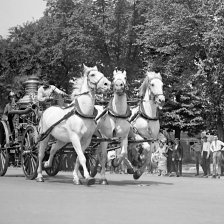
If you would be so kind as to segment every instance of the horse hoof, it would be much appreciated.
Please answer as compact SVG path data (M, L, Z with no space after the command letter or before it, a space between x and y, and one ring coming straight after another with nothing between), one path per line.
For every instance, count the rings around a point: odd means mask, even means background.
M51 166L47 165L46 162L42 162L42 170L45 170L51 168Z
M134 172L133 177L135 180L139 179L141 177L142 173L138 170Z
M118 167L117 161L115 157L114 159L111 160L111 164L114 168Z
M95 183L95 179L93 178L88 178L86 182L87 187L88 186L96 184Z
M82 184L80 180L77 180L73 179L74 186L75 185L82 185Z
M128 168L127 171L128 174L134 174L134 172L133 168Z
M101 185L108 185L108 183L107 179L103 179L101 182Z
M37 177L36 180L36 182L44 182L44 178L42 177Z

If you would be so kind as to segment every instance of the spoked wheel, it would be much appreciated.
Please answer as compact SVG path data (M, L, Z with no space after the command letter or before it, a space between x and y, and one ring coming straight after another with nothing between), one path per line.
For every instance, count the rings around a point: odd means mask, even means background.
M31 180L35 179L37 175L38 161L38 150L37 146L35 146L36 141L37 143L37 136L38 136L37 132L36 127L32 126L28 126L25 131L23 135L21 149L21 160L23 171L26 177L26 178Z
M7 171L7 170L9 163L9 155L8 151L6 147L7 143L7 136L8 132L6 132L6 130L2 122L0 122L0 176L4 176Z
M99 160L96 154L87 153L85 154L86 158L86 162L87 170L88 170L91 177L95 177L97 173L97 169L99 164ZM80 166L79 170L82 176L84 177L84 172L82 166Z
M52 163L52 167L48 168L45 169L45 171L49 176L53 176L58 175L56 174L60 171L60 167L61 155L58 153L57 152L54 156Z

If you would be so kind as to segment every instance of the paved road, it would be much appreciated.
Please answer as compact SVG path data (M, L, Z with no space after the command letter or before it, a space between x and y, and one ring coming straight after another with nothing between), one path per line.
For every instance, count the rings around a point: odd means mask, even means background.
M196 178L189 174L185 174L185 177L159 177L155 175L143 175L139 181L133 181L131 175L119 174L108 174L109 186L102 186L98 184L90 187L82 186L76 186L72 184L71 173L60 173L55 177L48 178L44 183L36 183L35 181L25 180L20 169L10 168L5 176L0 178L0 224L38 224L42 223L47 224L107 224L137 224L177 223L181 224L190 223L194 224L205 223L213 224L218 223L223 223L224 219L224 176L219 179L212 179Z

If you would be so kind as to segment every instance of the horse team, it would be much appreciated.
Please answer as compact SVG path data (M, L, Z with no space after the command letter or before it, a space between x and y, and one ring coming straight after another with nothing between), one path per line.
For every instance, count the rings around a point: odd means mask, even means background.
M39 163L37 171L38 175L36 179L39 182L43 182L42 167L42 163L48 142L51 135L56 140L51 148L49 160L44 163L44 167L49 167L52 165L53 157L58 150L68 143L71 142L78 156L75 165L73 173L73 182L77 185L81 184L78 173L80 164L83 168L87 186L95 183L95 179L89 175L86 165L86 159L83 153L89 145L93 134L105 138L119 138L121 149L121 153L119 157L113 160L113 165L118 166L123 160L132 174L134 179L138 179L144 171L146 166L150 159L150 142L144 142L142 146L147 154L145 164L140 169L134 168L127 158L127 151L136 148L136 143L128 143L128 138L132 138L134 141L148 139L152 138L157 139L160 127L158 113L158 108L162 108L165 101L163 90L163 82L160 74L153 72L146 72L146 76L140 88L139 94L140 98L138 105L132 109L128 106L126 93L127 85L127 81L126 72L118 71L113 71L113 96L107 108L100 106L95 106L95 101L96 93L104 93L111 89L111 83L102 73L98 71L97 67L88 67L84 65L84 72L82 77L77 79L73 82L74 88L71 95L72 101L71 105L66 110L56 106L52 106L43 112L39 125L39 134L43 134L58 121L61 119L62 121L54 127L48 136L39 143ZM105 174L105 168L107 153L108 141L100 143L98 151L101 156L99 156L100 162L102 167L101 172L101 184L108 184ZM71 114L66 119L62 120L67 114Z

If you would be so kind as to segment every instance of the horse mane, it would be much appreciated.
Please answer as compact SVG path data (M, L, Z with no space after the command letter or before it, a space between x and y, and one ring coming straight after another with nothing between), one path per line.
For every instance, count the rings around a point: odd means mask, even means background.
M81 77L77 78L72 78L74 79L70 80L70 83L74 84L73 85L73 90L71 96L71 100L74 100L79 93L80 95L80 90L83 84L85 77L87 77L90 72L93 71L98 71L97 67L96 66L94 67L87 67L84 69L84 73Z
M144 80L139 89L139 96L142 97L144 96L147 89L152 79L157 78L161 80L162 82L162 78L160 74L161 73L152 72L148 72L147 70L146 75L146 76Z
M77 78L72 78L74 79L70 80L70 83L74 84L73 85L73 90L71 95L71 99L74 100L76 96L80 93L80 90L84 81L84 76Z

